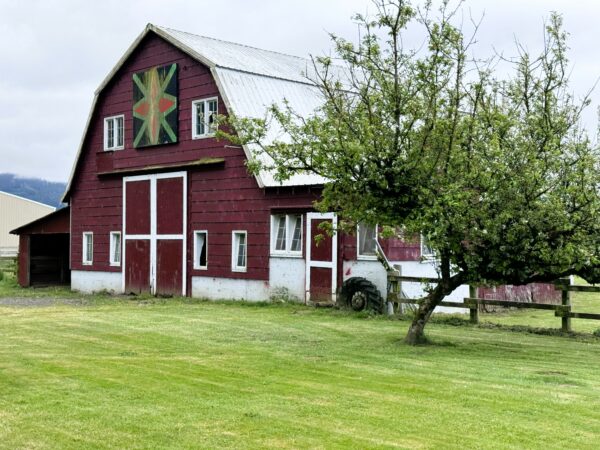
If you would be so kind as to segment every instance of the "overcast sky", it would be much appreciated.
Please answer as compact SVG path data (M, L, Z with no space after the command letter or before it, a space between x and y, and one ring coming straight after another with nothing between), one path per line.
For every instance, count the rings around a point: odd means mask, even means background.
M107 0L96 1L75 0L0 0L0 171L38 177L54 181L67 181L96 88L148 22L194 33L301 56L330 53L329 31L353 40L357 35L357 29L350 19L353 13L372 10L370 0ZM465 4L475 18L485 13L479 35L479 49L487 54L494 49L513 56L515 38L532 50L540 47L544 21L553 10L563 14L566 29L570 34L570 58L573 66L572 83L576 95L583 95L600 76L600 1L594 0L467 0ZM596 128L595 112L600 100L600 86L592 95L593 104L586 117L587 127Z

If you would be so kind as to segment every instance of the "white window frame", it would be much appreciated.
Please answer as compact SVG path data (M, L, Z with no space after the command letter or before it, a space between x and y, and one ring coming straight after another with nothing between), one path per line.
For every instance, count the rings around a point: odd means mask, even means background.
M92 265L93 263L94 244L93 243L93 232L82 232L82 265ZM88 236L91 240L91 254L88 254L88 241L87 243Z
M124 149L125 143L125 118L123 114L104 118L103 146L104 151L111 151L120 150ZM112 121L115 130L114 143L116 144L118 141L116 130L119 129L115 126L117 118L121 118L123 122L122 135L122 145L115 145L109 148L108 141L108 123Z
M360 252L360 224L357 224L356 242L357 250L357 259L360 260L376 260L378 259L377 254L377 245L375 247L375 255L362 255ZM377 243L379 238L378 233L378 225L374 225L375 231L375 242Z
M437 254L425 243L426 239L426 237L422 234L420 234L420 249L421 255L420 255L423 260L436 260L437 258Z
M218 97L211 97L209 98L200 99L192 101L192 139L200 139L209 137L213 137L215 135L216 127L211 133L209 123L209 115L205 114L204 121L205 134L197 134L196 131L198 123L198 118L196 105L203 103L206 112L208 109L209 102L216 101L216 111L213 113L218 115L219 107Z
M193 235L194 237L194 246L193 251L194 251L193 255L194 260L193 261L193 268L196 270L208 270L208 230L195 230ZM204 241L204 245L206 257L206 264L201 266L200 259L198 253L197 242L197 236L201 234L205 235Z
M233 230L232 233L232 260L231 258L233 272L246 272L248 264L248 239L246 230ZM238 254L239 247L237 244L236 240L237 235L242 235L242 233L245 237L245 266L238 266L237 263L239 252Z
M109 239L109 262L110 266L114 266L117 267L121 266L122 256L122 236L120 231L114 231L110 232ZM115 240L116 236L119 236L119 244L120 248L119 255L119 259L117 262L114 258L116 244L115 246Z
M304 231L304 218L303 214L280 214L271 214L271 241L270 248L271 256L276 256L300 258L302 257L302 248L304 239L303 235ZM286 232L285 249L281 250L276 249L277 234L278 228L277 218L285 216L285 228ZM301 222L300 237L300 250L292 250L291 248L293 240L293 235L296 217L300 217Z

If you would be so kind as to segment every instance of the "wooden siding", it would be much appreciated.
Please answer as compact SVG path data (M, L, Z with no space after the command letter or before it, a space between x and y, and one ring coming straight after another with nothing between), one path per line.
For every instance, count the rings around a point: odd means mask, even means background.
M503 300L525 302L542 303L559 304L561 300L561 291L555 289L554 284L536 283L520 286L506 285L495 287L484 287L478 288L477 293L478 298L486 299Z
M20 235L18 238L19 242L18 261L18 282L21 287L28 287L30 284L30 267L29 263L30 259L30 240L31 240L29 235Z
M81 159L75 175L71 197L72 219L72 269L77 270L121 271L121 267L109 266L109 232L122 230L122 177L97 177L99 171L142 168L151 165L180 163L206 158L225 158L225 164L212 167L190 169L188 173L187 254L188 288L191 276L222 277L268 280L270 244L270 217L273 207L282 210L309 211L321 191L317 187L260 189L254 177L248 174L245 166L246 158L242 149L212 138L191 140L191 104L193 100L217 96L220 114L226 112L216 84L207 68L155 35L150 33L142 42L100 95L84 145ZM133 149L132 110L132 74L152 67L173 63L179 64L179 143L139 149ZM125 116L125 150L103 152L103 118L120 114ZM248 269L246 273L231 272L231 234L232 230L246 230L248 234ZM208 270L193 270L193 230L208 230ZM82 234L85 230L94 232L94 262L90 267L81 264Z

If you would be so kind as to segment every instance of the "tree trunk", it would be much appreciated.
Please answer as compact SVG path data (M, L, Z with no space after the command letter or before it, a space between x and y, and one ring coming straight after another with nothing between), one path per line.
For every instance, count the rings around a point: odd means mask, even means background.
M417 311L410 326L407 334L405 338L405 343L412 345L417 345L427 343L426 337L424 333L424 328L428 321L436 306L440 304L445 297L463 283L463 274L460 273L446 279L442 278L437 286L424 298Z

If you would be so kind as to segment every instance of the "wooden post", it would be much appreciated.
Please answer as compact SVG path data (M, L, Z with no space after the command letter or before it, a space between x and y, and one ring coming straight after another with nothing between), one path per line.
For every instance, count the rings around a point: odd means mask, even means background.
M474 324L478 324L479 323L478 310L478 306L479 305L475 304L474 307L470 308L469 313L470 311L470 322ZM469 294L470 298L477 298L477 290L475 286L470 285L469 288Z
M396 287L396 291L398 294L398 298L400 298L402 294L402 281L398 279L397 282ZM393 265L393 269L397 272L399 276L402 276L402 266L398 264L394 264L396 265ZM399 303L397 307L398 307L398 312L402 315L405 311L405 305L401 303Z
M563 306L568 306L568 311L570 314L571 308L570 296L570 292L568 289L568 285L562 285L562 294L561 298ZM567 316L562 316L561 320L562 324L562 332L571 332L571 318Z
M398 288L400 281L396 278L391 278L388 282L389 289L388 293L392 293L397 294L395 293L401 292ZM390 316L394 315L394 302L388 301L387 304L387 315ZM390 269L388 273L396 274L401 276L401 267L393 267L396 270ZM402 312L401 304L399 306L399 311Z

